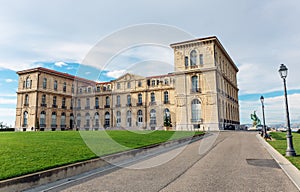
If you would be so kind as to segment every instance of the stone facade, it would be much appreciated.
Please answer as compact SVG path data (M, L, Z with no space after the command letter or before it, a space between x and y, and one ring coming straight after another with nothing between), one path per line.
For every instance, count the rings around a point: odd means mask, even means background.
M15 127L20 130L62 130L66 129L81 130L96 130L105 128L148 129L163 129L171 120L172 130L192 130L196 129L213 130L220 130L228 128L236 128L239 124L239 110L237 81L236 77L238 69L219 41L216 37L207 37L173 44L175 67L174 72L164 75L148 77L144 77L132 74L126 74L115 80L103 83L99 83L67 74L40 67L17 72L19 76L19 83L17 95L16 122Z

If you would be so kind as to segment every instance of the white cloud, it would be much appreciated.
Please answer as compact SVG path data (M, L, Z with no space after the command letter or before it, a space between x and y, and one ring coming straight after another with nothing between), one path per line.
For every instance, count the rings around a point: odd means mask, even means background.
M86 75L88 75L92 73L88 71L89 72L85 72Z
M116 78L118 78L126 73L126 70L113 70L115 71L111 71L107 72L106 76Z
M7 83L16 82L16 80L12 79L5 79L6 84Z
M5 98L1 97L3 98L0 97L0 104L16 104L17 103L16 99L9 99Z
M61 62L55 62L55 64L54 65L58 67L66 66L69 65L64 62L60 61Z

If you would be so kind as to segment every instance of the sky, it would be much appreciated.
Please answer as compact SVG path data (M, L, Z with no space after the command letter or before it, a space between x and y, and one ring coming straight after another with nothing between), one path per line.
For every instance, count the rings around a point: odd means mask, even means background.
M196 0L190 0L140 1L136 0L120 1L113 0L105 1L88 0L84 1L58 0L47 1L29 0L20 1L14 0L0 0L0 116L0 121L14 126L15 117L16 97L18 77L15 72L19 70L41 66L99 81L111 80L127 72L133 72L142 75L152 75L152 73L164 73L173 71L173 51L165 44L170 41L177 42L192 37L198 38L215 35L221 42L239 69L238 78L240 113L241 124L251 123L250 114L257 110L258 117L262 118L260 96L265 95L265 112L267 124L285 123L285 108L283 94L283 84L278 72L281 63L285 63L289 70L287 80L291 123L300 123L300 96L299 69L298 65L300 58L300 27L298 20L300 16L300 0L225 0L212 0L208 1ZM164 30L151 34L145 30L138 33L129 33L132 26L141 25L150 23L173 27L178 29L179 33L159 36ZM89 59L96 47L103 48L107 39L115 39L114 46L99 50L107 54L106 62L96 64ZM150 39L142 46L136 46L130 45L128 49L113 49L127 42L120 41L115 35L132 39L139 38L139 33L145 40ZM146 44L160 36L160 41L167 40L160 44ZM109 57L113 51L117 56Z

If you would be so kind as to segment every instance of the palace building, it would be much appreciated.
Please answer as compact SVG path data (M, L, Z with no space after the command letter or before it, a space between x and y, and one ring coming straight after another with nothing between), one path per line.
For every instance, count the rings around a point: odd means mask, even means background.
M19 81L17 95L16 118L15 126L19 131L42 130L64 130L68 129L77 130L122 129L141 129L156 130L172 125L172 130L192 130L196 129L213 130L233 129L239 127L239 111L237 77L238 69L218 39L214 36L176 43L170 45L174 52L174 71L164 75L144 77L129 73L109 82L99 83L86 79L40 67L26 70L18 71Z

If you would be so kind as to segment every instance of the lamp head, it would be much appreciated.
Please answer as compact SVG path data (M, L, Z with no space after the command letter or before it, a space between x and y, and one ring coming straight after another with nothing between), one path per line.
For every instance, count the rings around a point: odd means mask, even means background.
M280 67L279 71L281 78L285 79L287 76L288 68L283 64L281 64Z

